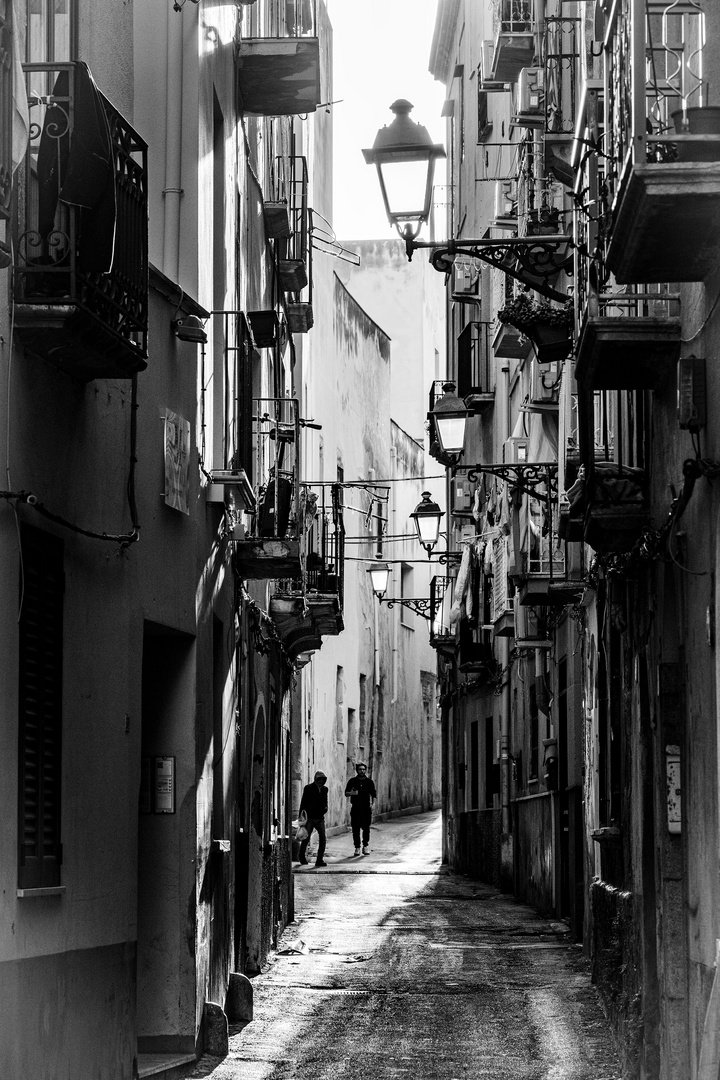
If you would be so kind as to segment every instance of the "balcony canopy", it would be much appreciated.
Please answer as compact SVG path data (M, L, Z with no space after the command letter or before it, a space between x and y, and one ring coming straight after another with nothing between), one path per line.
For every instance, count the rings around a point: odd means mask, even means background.
M264 116L305 114L316 110L321 98L320 77L319 40L315 37L262 37L241 40L237 46L237 78L243 113Z

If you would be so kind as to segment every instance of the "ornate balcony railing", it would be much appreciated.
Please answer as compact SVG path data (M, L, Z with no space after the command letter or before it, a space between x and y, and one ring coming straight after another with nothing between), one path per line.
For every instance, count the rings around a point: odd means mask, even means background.
M86 66L80 63L24 64L30 115L29 144L24 163L17 172L17 217L14 223L16 259L14 289L16 327L28 347L80 378L123 377L146 367L148 295L147 179L146 144L97 88Z
M620 282L702 280L715 265L720 229L720 110L708 106L704 69L705 17L700 3L695 0L620 0L609 9L605 38L606 139L602 149L607 158L602 213L608 237L608 264Z
M545 21L543 44L544 94L545 102L545 133L552 135L572 135L576 119L578 66L580 55L580 20L576 18L560 17L548 17Z
M471 321L461 332L457 341L457 393L469 407L480 409L494 400L495 382L491 348L493 324L486 321Z
M0 219L9 217L12 171L12 113L13 105L12 82L12 28L10 22L12 5L0 4Z
M450 624L450 612L452 604L452 590L454 578L440 575L432 577L430 584L430 643L433 648L454 652L456 637L455 631Z

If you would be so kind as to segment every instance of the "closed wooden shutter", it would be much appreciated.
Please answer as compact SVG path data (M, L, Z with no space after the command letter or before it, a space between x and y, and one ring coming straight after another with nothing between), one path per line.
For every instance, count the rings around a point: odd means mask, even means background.
M22 532L21 612L19 629L19 888L38 888L60 884L61 847L60 834L60 800L62 712L63 608L64 577L62 540L36 529L25 527Z

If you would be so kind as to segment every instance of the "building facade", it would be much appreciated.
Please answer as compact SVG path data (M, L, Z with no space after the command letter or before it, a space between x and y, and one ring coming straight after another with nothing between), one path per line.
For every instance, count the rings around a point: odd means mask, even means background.
M445 844L454 865L513 891L543 911L565 919L587 951L620 1047L625 1077L706 1077L717 1072L718 769L714 497L717 434L711 407L717 332L719 140L713 88L718 71L718 14L713 4L501 2L480 5L440 0L429 68L445 85L450 206L446 235L464 246L448 255L448 371L469 411L463 455L447 463L454 536L471 551L462 568L437 590L445 631L437 638L445 730ZM477 649L473 666L462 662L467 641Z

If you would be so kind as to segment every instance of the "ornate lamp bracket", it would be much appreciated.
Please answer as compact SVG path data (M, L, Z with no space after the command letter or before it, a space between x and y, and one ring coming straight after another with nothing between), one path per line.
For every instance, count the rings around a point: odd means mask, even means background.
M478 480L481 474L491 474L508 483L513 488L523 492L541 501L550 501L557 497L558 491L558 462L537 462L518 464L480 464L464 466L458 466L456 471L467 474L468 480L474 482Z
M447 274L451 272L456 254L465 254L489 263L549 299L563 303L567 301L567 294L559 292L548 283L549 279L563 270L568 270L572 267L574 242L570 235L561 235L500 239L460 239L443 242L419 241L406 232L404 237L409 261L416 249L431 249L431 265L439 272Z
M408 608L413 611L418 615L430 621L431 617L430 610L431 606L431 602L429 598L383 598L380 599L380 604L385 603L391 608L396 605Z

